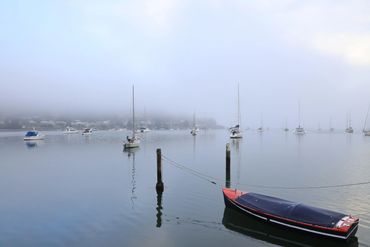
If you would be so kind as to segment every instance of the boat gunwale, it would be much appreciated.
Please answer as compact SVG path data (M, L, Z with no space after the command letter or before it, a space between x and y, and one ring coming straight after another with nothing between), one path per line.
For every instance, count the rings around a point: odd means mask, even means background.
M244 205L237 202L236 199L242 195L247 194L247 192L243 192L239 190L226 189L223 189L224 198L226 199L235 206L251 215L264 220L270 222L292 228L297 228L300 230L313 233L341 239L346 239L351 236L358 226L359 220L357 217L353 217L356 221L353 223L345 230L342 228L335 228L325 227L321 226L298 221L272 214L263 212L250 207ZM234 199L228 196L224 191L228 191L237 194Z

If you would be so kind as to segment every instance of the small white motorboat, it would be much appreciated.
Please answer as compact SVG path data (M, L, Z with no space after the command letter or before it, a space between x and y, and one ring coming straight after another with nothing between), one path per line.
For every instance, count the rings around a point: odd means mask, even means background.
M92 133L92 129L90 128L85 128L82 133L82 135L91 135Z
M141 127L137 130L135 131L138 133L144 133L152 131L148 128L146 127L145 127Z
M24 139L25 141L38 140L42 140L44 139L44 135L41 134L37 132L39 131L31 130L33 131L29 131L25 134Z
M67 134L78 134L79 132L79 131L71 127L66 127L65 131L62 133Z

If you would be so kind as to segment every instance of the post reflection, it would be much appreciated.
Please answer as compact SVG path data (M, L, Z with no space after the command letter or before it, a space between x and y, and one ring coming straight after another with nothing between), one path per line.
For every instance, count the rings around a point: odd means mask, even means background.
M275 245L291 247L294 246L313 246L340 247L358 247L358 240L356 236L347 241L343 241L322 237L315 236L307 233L294 231L262 221L251 216L245 215L227 207L225 207L222 223L229 230L248 236L248 237L264 241Z
M157 191L157 198L156 215L156 227L159 228L162 226L162 208L163 210L162 203L162 198L163 192Z

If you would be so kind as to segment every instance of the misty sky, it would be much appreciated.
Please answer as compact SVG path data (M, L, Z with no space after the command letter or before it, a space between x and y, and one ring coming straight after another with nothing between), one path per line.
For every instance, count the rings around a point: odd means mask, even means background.
M53 1L12 1L0 1L0 113L44 112L55 113L83 112L123 114L128 112L131 105L131 84L136 85L136 106L138 112L162 112L192 115L195 109L198 117L213 117L221 124L230 125L236 122L237 92L237 81L240 85L242 122L244 126L258 127L262 113L265 126L282 127L287 116L290 128L297 125L297 101L301 101L303 126L316 128L319 122L327 129L330 115L336 128L345 127L347 112L352 111L352 121L355 128L362 127L370 96L370 1L316 0L305 1L299 0L234 0L220 1L216 0L192 1L168 0L96 1L67 0Z

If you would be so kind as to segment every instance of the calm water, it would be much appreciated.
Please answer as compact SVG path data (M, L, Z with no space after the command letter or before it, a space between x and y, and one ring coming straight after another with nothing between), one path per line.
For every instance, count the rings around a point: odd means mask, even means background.
M261 134L251 131L245 132L245 139L231 143L225 130L213 131L201 131L195 139L186 131L155 131L144 134L141 147L133 152L122 152L122 141L127 133L115 131L95 132L90 138L79 135L64 135L57 132L44 132L46 139L35 143L25 143L22 138L23 132L0 132L0 246L239 246L370 246L370 185L323 189L278 189L273 186L295 187L354 183L370 180L370 139L358 134L348 135L340 133L309 133L302 137L276 130ZM225 145L229 141L231 145L232 185L244 190L266 194L360 216L361 220L357 238L347 244L316 239L267 225L248 217L243 216L232 210L225 209L221 189L224 184L225 168ZM163 162L165 190L162 196L156 194L156 161L155 150L162 147L162 153L173 160L215 178L217 186ZM273 187L264 188L259 185Z

